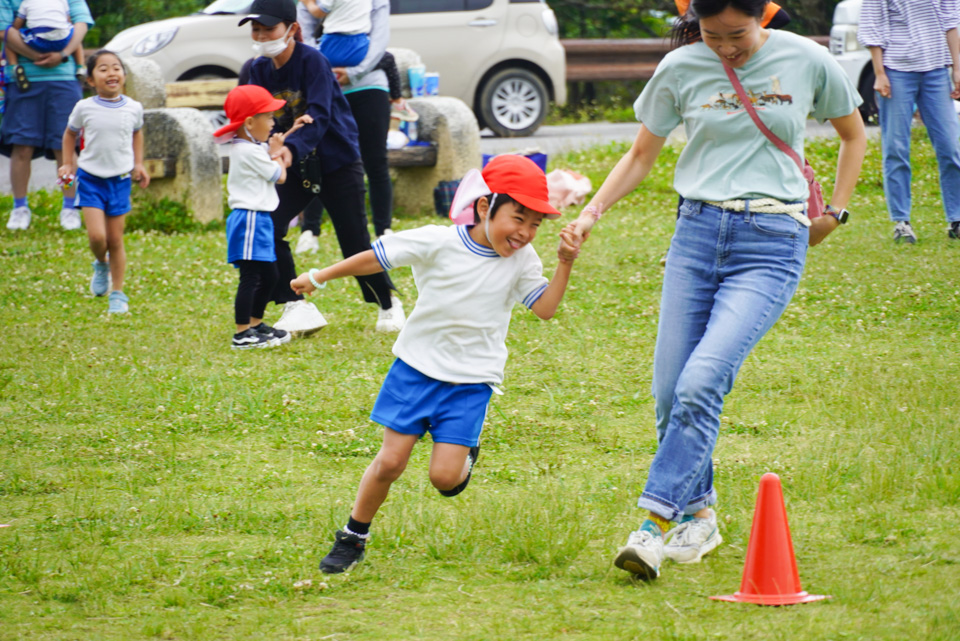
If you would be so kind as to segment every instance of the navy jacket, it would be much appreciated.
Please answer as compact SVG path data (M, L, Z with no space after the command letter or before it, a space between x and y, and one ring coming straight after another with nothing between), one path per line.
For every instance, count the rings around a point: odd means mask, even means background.
M306 125L288 138L285 143L292 151L295 163L316 148L323 173L329 173L360 159L357 127L351 111L327 59L316 50L297 41L291 58L279 69L275 68L272 60L265 57L256 58L250 66L249 84L262 86L276 98L286 100L287 104L276 118L274 132L286 132L297 118L306 112L313 117L314 123Z

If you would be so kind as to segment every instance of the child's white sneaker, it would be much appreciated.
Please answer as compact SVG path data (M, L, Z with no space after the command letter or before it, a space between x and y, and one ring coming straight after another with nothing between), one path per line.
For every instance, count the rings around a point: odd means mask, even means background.
M378 318L375 329L378 332L391 333L400 331L403 327L405 323L405 313L400 299L391 293L391 300L392 304L391 308L385 310L381 308L378 313Z
M32 215L30 208L27 206L15 207L11 212L7 225L8 230L25 230L29 228Z
M693 518L683 522L670 530L666 535L667 542L663 549L666 557L677 563L695 563L700 561L703 556L714 549L723 541L718 529L716 513L711 508L708 518Z
M275 323L274 328L288 332L295 337L305 337L317 331L328 324L326 320L314 304L303 300L297 300L286 303L280 319Z
M659 575L659 569L664 557L664 546L663 537L658 529L651 523L645 522L640 529L631 533L625 546L619 549L615 562L616 567L630 572L639 578L647 580L656 579Z
M319 245L318 238L311 230L306 230L301 233L298 239L295 250L295 254L316 253L319 251Z

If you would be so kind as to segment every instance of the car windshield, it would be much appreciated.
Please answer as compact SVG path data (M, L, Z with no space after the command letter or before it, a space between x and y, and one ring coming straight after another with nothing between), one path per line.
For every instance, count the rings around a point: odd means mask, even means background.
M232 14L247 13L252 3L250 0L217 0L201 10L201 13L210 14L219 14L228 13Z

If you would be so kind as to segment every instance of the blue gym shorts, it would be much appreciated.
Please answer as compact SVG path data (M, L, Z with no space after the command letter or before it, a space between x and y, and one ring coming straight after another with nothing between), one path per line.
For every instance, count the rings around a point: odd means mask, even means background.
M132 182L130 173L108 178L101 178L78 169L75 208L89 207L103 210L107 216L112 217L128 214L131 210L131 190Z
M488 384L456 384L439 381L423 374L397 358L387 374L370 416L371 420L400 433L420 436L430 431L433 442L456 444L471 447L478 445L492 389Z
M34 147L33 158L44 156L49 159L55 159L54 153L61 150L64 131L73 108L82 97L81 84L75 80L33 81L29 90L22 92L15 82L7 82L5 89L5 110L0 128L0 154L10 156L12 145Z

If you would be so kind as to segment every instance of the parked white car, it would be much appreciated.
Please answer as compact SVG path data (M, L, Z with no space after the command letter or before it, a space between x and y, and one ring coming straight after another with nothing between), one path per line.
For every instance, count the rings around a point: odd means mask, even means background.
M842 0L835 8L829 46L831 52L857 88L863 100L860 110L865 122L876 122L877 110L874 89L875 76L869 50L861 46L857 39L858 24L863 0Z
M541 0L391 0L391 46L416 50L429 71L440 73L440 93L458 98L471 105L479 121L500 136L529 136L544 120L551 101L560 105L566 103L566 65L554 12ZM119 32L105 47L121 54L148 58L158 63L167 81L237 77L242 64L252 55L249 29L237 27L237 15L248 13L251 0L217 0L197 14L147 23Z

